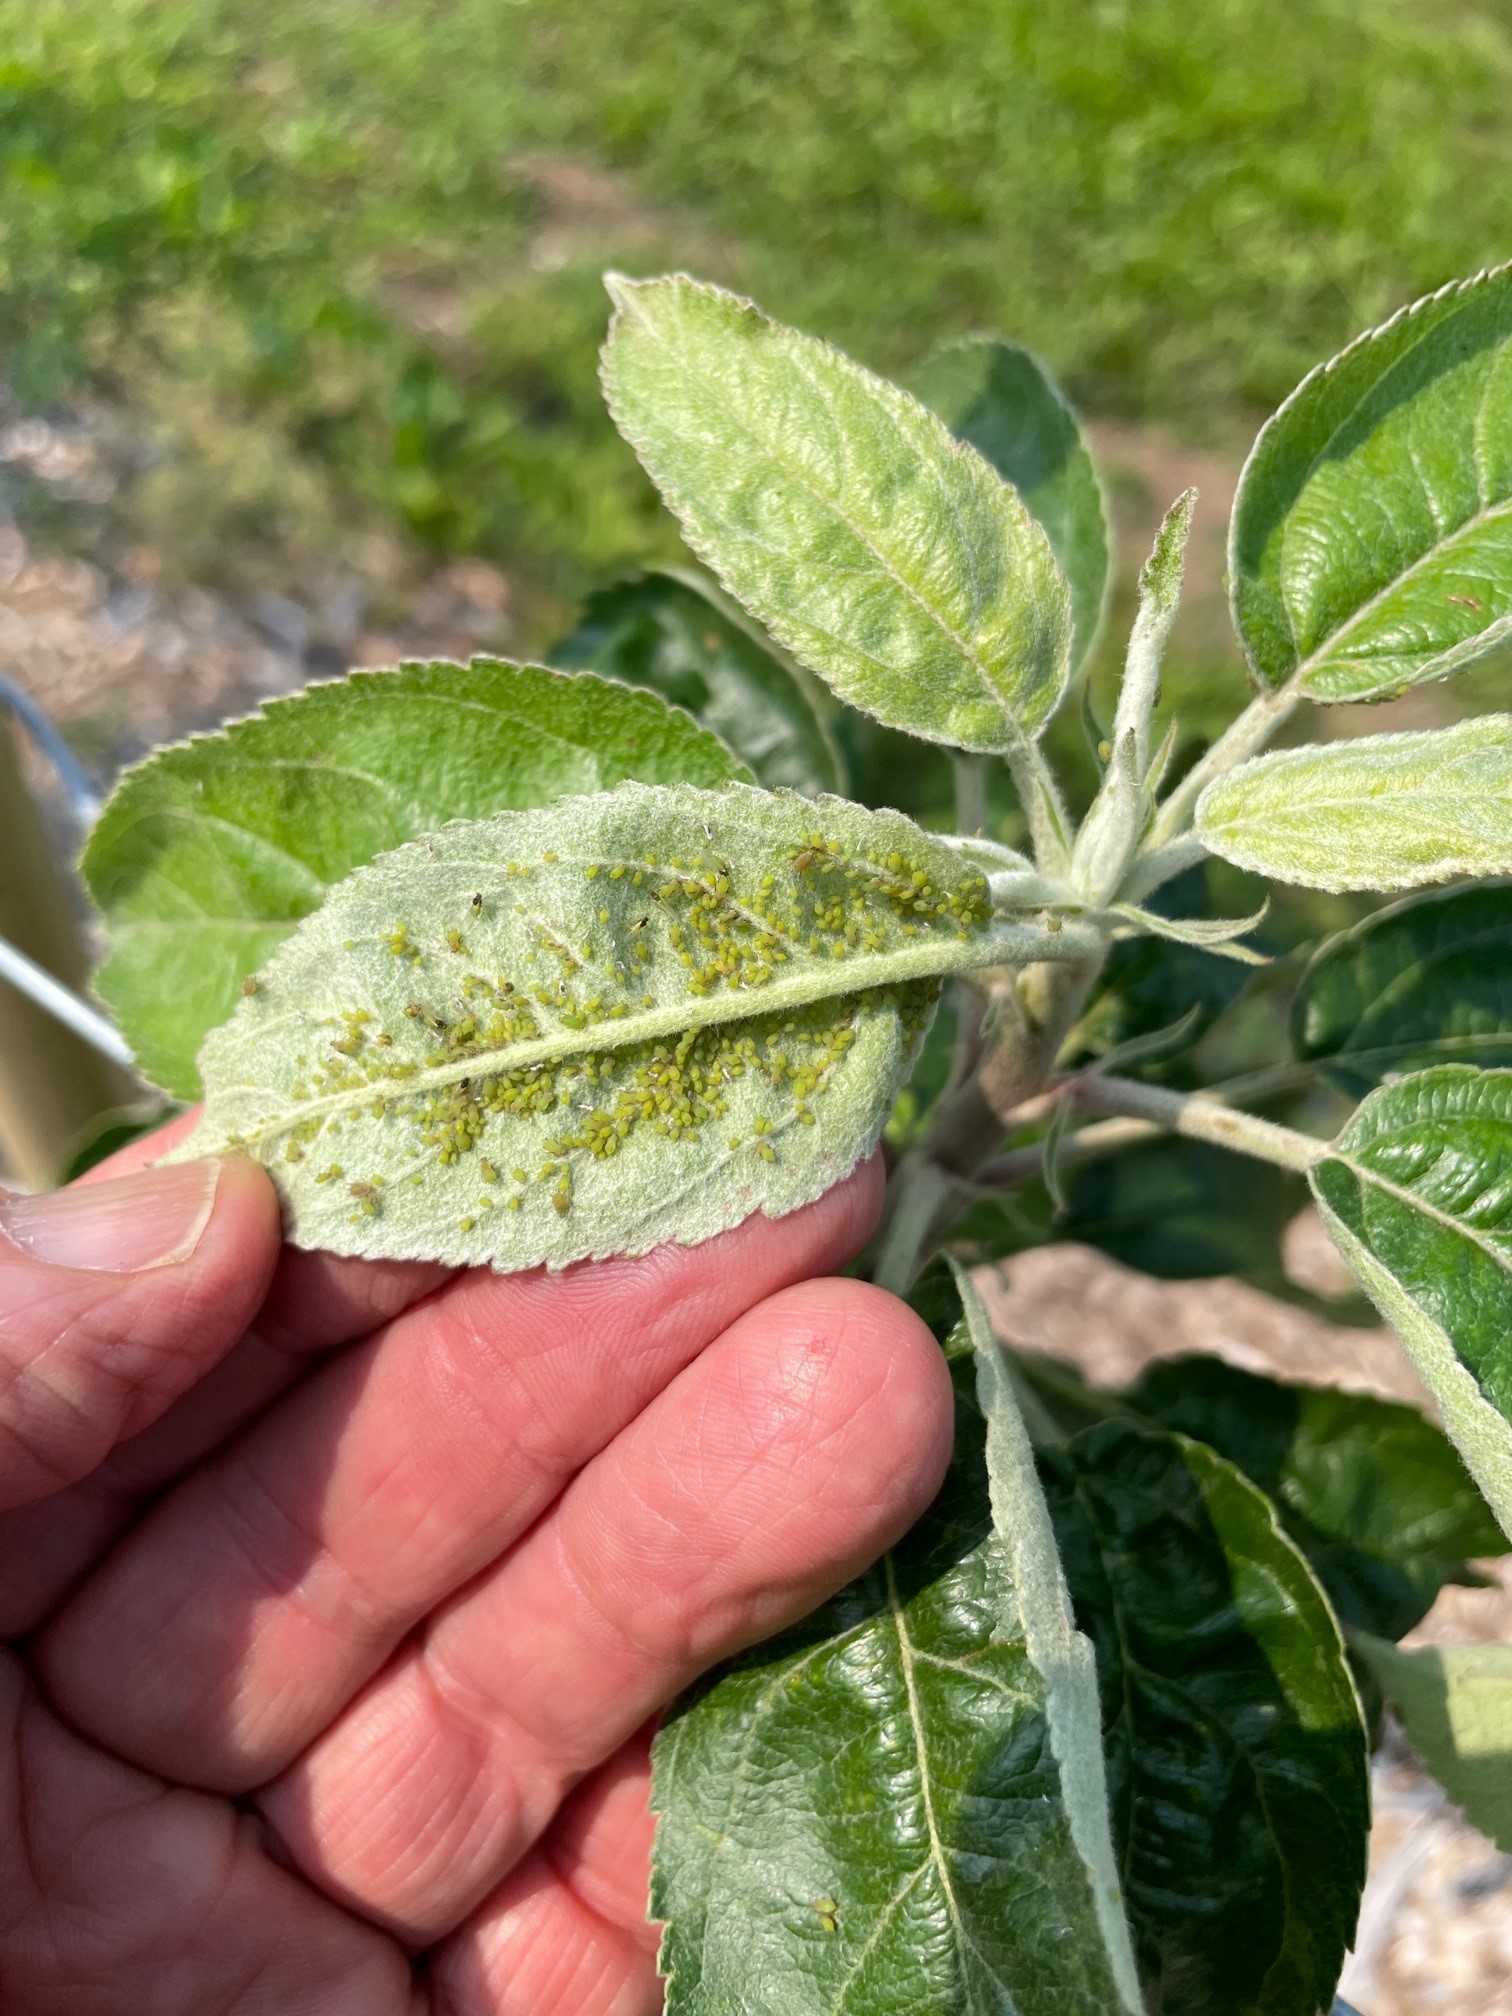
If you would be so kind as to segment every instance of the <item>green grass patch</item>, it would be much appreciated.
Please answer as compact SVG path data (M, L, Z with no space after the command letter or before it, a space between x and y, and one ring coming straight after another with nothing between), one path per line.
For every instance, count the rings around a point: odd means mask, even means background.
M254 11L211 0L0 0L0 369L32 408L100 392L143 416L151 450L113 508L122 536L149 536L187 576L337 545L362 528L395 528L423 548L499 558L521 585L523 630L538 643L592 581L676 545L644 481L604 420L593 365L607 307L596 275L611 260L639 273L678 263L746 288L782 317L832 336L881 368L905 371L937 333L998 328L1038 347L1088 409L1169 424L1189 438L1231 442L1320 355L1415 293L1512 251L1502 190L1512 127L1512 14L1449 0L1428 17L1396 0L1304 0L1283 10L1242 4L889 0L453 0L449 3L270 0Z

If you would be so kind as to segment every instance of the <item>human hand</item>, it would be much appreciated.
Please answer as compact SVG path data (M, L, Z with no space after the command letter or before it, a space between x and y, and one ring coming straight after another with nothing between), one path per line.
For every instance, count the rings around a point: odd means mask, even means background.
M757 1217L705 1246L513 1277L282 1251L274 1190L250 1161L146 1169L162 1134L53 1199L0 1199L0 1635L21 1642L0 1657L0 2007L12 2016L640 2016L661 2006L647 1923L649 1730L664 1705L705 1667L806 1613L907 1528L935 1492L948 1456L951 1408L943 1357L915 1315L870 1285L825 1277L863 1243L881 1205L881 1169L871 1163L813 1206L776 1222Z

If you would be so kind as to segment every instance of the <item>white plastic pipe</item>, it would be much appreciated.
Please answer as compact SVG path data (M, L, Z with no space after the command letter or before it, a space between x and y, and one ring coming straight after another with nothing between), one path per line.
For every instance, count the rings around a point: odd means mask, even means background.
M102 1014L4 938L0 936L0 976L107 1058L131 1070L135 1064L130 1048L114 1025Z

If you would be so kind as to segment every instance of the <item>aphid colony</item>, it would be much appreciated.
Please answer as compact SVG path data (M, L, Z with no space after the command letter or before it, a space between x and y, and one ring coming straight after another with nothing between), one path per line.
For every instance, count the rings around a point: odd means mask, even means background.
M414 972L413 991L392 1028L366 1007L329 1018L330 1047L291 1088L294 1099L326 1106L290 1129L284 1156L295 1163L348 1112L404 1119L422 1156L452 1168L475 1156L480 1192L460 1230L496 1209L519 1211L532 1190L544 1193L560 1216L571 1210L575 1165L610 1159L641 1129L671 1141L688 1141L728 1119L734 1086L753 1075L774 1093L769 1112L726 1136L726 1148L773 1162L782 1131L815 1124L815 1102L870 1013L895 1011L907 1045L922 1032L938 988L933 980L833 992L784 1014L696 1015L695 1026L643 1041L634 1036L637 1016L730 991L758 992L806 962L879 954L930 931L966 938L991 918L987 884L964 866L946 887L899 852L857 858L815 831L804 834L781 868L747 876L744 891L727 862L705 856L564 862L548 851L536 867L508 861L502 888L470 895L462 923L447 925L429 951L402 920L378 938L383 954ZM381 1213L385 1184L379 1175L352 1179L333 1162L315 1180L343 1184L359 1217ZM591 1050L507 1063L509 1053L591 1029L601 1038ZM467 968L501 940L512 949L513 976L491 978ZM530 1164L502 1169L479 1149L490 1139L507 1140ZM539 1124L532 1138L490 1131L504 1117ZM580 890L604 883L604 900L583 904Z

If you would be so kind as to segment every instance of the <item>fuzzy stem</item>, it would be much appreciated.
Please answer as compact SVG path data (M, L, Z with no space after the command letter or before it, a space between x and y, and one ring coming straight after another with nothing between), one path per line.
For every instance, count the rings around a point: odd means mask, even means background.
M1154 1121L1122 1117L1097 1122L1063 1138L1058 1151L1063 1166L1098 1158L1159 1135L1164 1130ZM1037 1177L1043 1168L1043 1145L1039 1143L996 1157L978 1171L974 1182L983 1190L1002 1190Z
M1303 698L1300 671L1281 687L1257 696L1210 748L1164 802L1152 828L1148 844L1150 852L1176 837L1188 823L1197 800L1208 781L1261 749Z
M1132 1080L1090 1074L1076 1084L1078 1102L1100 1112L1150 1121L1163 1129L1249 1155L1287 1169L1304 1172L1329 1152L1329 1144L1227 1106L1207 1093L1184 1094Z
M988 822L988 758L964 752L951 752L955 793L957 834L966 837L985 834Z
M922 1156L909 1156L894 1175L894 1200L871 1277L877 1285L899 1295L905 1294L920 1269L921 1260L927 1256L929 1239L942 1207L954 1185L954 1179L934 1161Z
M1062 880L1068 873L1071 856L1072 825L1054 777L1037 743L1025 741L1008 751L1006 759L1019 801L1029 826L1036 864L1044 875Z

